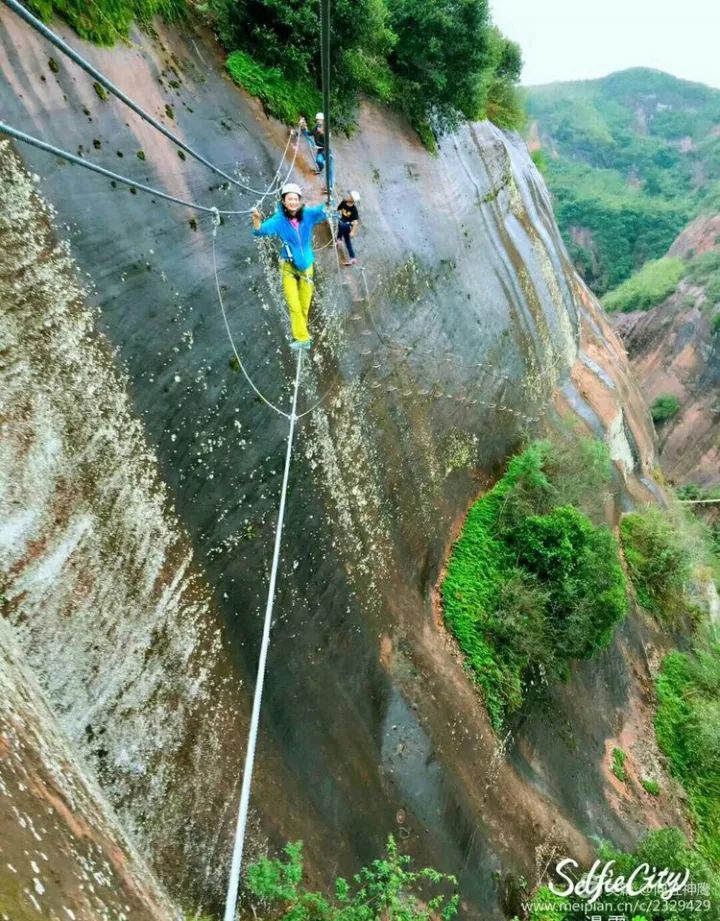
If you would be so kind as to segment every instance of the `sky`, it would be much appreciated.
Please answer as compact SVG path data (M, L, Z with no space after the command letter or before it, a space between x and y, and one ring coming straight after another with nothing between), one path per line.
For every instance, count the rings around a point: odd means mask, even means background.
M643 66L662 70L681 78L720 88L720 0L490 0L494 21L506 35L521 44L525 63L522 79L524 85L593 78L630 67Z

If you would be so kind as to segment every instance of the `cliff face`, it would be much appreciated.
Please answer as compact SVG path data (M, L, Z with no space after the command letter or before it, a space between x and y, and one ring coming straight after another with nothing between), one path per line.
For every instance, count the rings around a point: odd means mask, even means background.
M0 917L14 921L31 921L39 917L53 921L67 918L88 921L100 918L117 921L135 917L139 921L178 921L178 914L120 826L96 784L89 780L65 736L58 730L56 718L47 705L37 682L25 664L8 625L0 618L0 820L2 824L0 883Z
M618 315L615 325L626 346L634 373L650 406L660 395L671 394L678 398L680 405L677 415L660 426L658 432L659 454L664 472L672 482L712 486L720 485L720 448L717 437L717 426L720 407L718 392L720 381L720 337L713 324L716 307L713 285L717 289L718 277L717 272L703 283L689 278L681 281L674 293L661 304L649 311ZM702 216L691 223L678 237L669 251L669 255L684 258L717 252L720 216Z
M645 408L630 378L623 349L568 263L543 185L522 143L487 124L468 126L430 159L398 118L366 107L354 138L336 140L338 180L363 194L359 251L367 274L341 275L330 246L320 251L313 324L318 343L302 379L302 411L325 399L301 423L293 469L254 799L253 848L303 837L311 871L322 880L376 856L388 832L397 831L416 856L461 875L467 918L501 914L496 872L526 872L553 846L583 857L590 833L629 843L639 832L640 809L659 820L663 807L608 792L606 750L632 710L638 722L649 629L629 621L607 653L576 668L570 685L556 690L552 717L532 710L513 736L498 742L433 608L433 589L464 512L526 435L550 434L566 415L607 441L617 465L616 505L650 496L653 445ZM23 149L81 272L92 280L91 317L66 254L54 246L40 202L5 145L3 249L3 386L8 388L2 456L5 613L61 724L163 880L185 904L212 905L221 897L233 825L285 444L286 424L255 398L235 369L215 298L210 222ZM85 78L63 63L56 74L47 67L48 49L3 10L0 60L8 122L167 191L224 207L251 207L254 197L237 198L115 103L101 101ZM270 183L285 143L285 131L228 83L204 38L161 31L156 40L137 34L131 47L84 52L139 100L225 168L238 167L255 189ZM285 344L286 319L269 246L257 246L243 218L229 220L217 231L220 279L240 353L261 390L287 408L293 363ZM320 191L302 147L296 171L316 201Z

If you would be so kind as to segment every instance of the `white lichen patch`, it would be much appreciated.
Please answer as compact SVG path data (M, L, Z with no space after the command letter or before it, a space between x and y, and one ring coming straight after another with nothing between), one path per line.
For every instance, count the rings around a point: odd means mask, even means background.
M5 880L12 873L13 885L2 889L2 907L11 921L29 921L33 917L53 919L64 917L78 921L120 921L127 916L128 902L132 902L132 916L138 921L180 921L181 917L133 846L100 791L73 752L70 740L62 733L17 643L11 627L0 617L0 735L3 755L0 759L0 779L4 790L12 790L20 808L0 800L0 824L3 829L2 851L5 856ZM35 838L42 837L47 851L36 849ZM91 878L99 887L87 885Z
M222 709L213 692L219 677L221 641L208 590L193 561L191 547L176 518L140 422L133 416L125 379L115 369L113 352L97 332L66 243L56 243L49 229L52 215L5 141L0 146L0 413L4 427L0 446L0 590L8 620L71 739L93 764L125 823L149 854L174 839L177 853L202 851L203 839L187 825L187 804L209 809L225 777L214 720ZM200 437L198 457L204 463L220 442ZM43 830L22 817L32 840L43 838ZM205 784L198 789L198 765L202 763Z

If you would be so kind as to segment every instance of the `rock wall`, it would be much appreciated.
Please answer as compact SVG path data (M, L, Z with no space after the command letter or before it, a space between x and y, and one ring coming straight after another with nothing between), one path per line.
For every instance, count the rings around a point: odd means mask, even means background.
M79 762L67 738L58 730L56 716L47 705L43 693L29 669L8 625L0 618L0 818L3 832L0 844L0 916L6 921L35 921L39 916L48 921L130 921L181 921L180 911L174 908L118 822L97 785L88 779L83 763Z

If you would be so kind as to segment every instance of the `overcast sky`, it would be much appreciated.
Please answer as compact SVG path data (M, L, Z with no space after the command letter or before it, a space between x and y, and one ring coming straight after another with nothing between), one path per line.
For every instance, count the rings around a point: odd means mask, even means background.
M593 78L633 66L645 66L663 70L681 78L704 83L720 89L720 0L491 0L494 21L506 35L521 44L525 63L522 82L527 85L557 81Z

